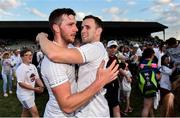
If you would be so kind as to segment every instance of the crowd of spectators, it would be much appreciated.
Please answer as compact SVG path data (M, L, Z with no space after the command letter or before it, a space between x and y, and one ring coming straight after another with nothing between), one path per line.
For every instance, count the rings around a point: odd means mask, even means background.
M107 40L103 40L104 44L107 48L108 53L109 52L113 50L111 49L117 49L113 52L117 59L120 64L121 62L120 67L122 70L123 75L122 73L118 79L117 96L115 95L117 97L117 101L120 103L123 101L127 102L126 107L125 109L121 109L121 105L119 109L119 112L127 116L129 112L133 112L133 108L130 105L134 103L129 102L134 98L130 98L131 90L135 88L131 87L132 86L136 86L139 72L139 69L140 63L144 62L141 60L143 56L144 50L149 49L153 49L151 50L155 53L152 53L153 56L149 58L154 58L154 55L157 59L157 70L158 68L161 75L165 73L162 67L166 66L165 67L169 74L168 78L171 78L171 74L177 69L174 68L178 66L178 62L177 64L176 62L174 66L168 66L171 65L175 61L171 62L172 58L176 61L172 55L171 57L171 54L163 56L165 53L166 55L167 50L171 48L177 48L171 46L171 42L167 42L170 40L168 40L165 42L161 41L149 36L150 37L132 37L134 38L126 37L119 37L114 39L117 39L112 41L116 42L112 48L113 45L109 46L108 47L108 42ZM34 53L35 52L37 51L38 47L34 42L25 40L26 41L19 40L15 41L14 44L9 43L9 39L4 41L1 38L0 43L2 44L0 48L1 65L2 69L1 77L3 80L3 96L6 97L13 92L12 89L12 83L13 79L16 75L14 73L16 69L13 68L21 63L21 60L19 60L19 64L13 60L17 59L13 59L15 54L21 50L18 49L24 49L22 48L28 47L32 49ZM151 96L151 100L148 99L150 98L144 99L144 107L142 110L142 116L147 116L149 115L154 116L153 111L153 107L154 105L152 104L155 96ZM163 95L163 99L167 93L168 97L172 99L171 95L168 94L169 92L174 93L178 93L175 91L179 86L174 89L170 87L168 88L168 92L164 92L163 84L164 86L164 84L162 80L165 79L161 76L158 81L159 81L160 87L159 89ZM128 91L123 87L124 82L125 82L125 84L129 86ZM162 105L163 104L168 104L166 100L161 100ZM163 114L163 116L174 116L174 114L167 114ZM165 60L167 59L165 58L170 59L168 64L166 64ZM168 86L171 86L172 82L169 80L169 84ZM112 99L108 98L110 101L114 101ZM178 42L176 39L176 44L177 46ZM7 89L7 85L9 85L9 89ZM175 104L172 101L171 104ZM120 104L115 104L118 105ZM113 110L113 105L112 108ZM9 94L8 93L9 90Z

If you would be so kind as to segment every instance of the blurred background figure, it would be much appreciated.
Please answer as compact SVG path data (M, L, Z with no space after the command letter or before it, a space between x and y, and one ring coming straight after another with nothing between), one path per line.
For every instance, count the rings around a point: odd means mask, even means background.
M4 55L3 53L1 63L2 67L2 71L1 72L3 80L3 87L4 97L7 97L8 96L7 91L7 85L9 89L9 93L12 94L12 66L13 66L12 62L10 58L10 53L8 52L4 52Z
M119 84L119 80L117 79L115 79L115 80L106 85L105 87L107 90L107 91L105 95L106 98L108 102L110 112L110 116L113 117L118 117L122 116L120 114L120 109L118 97ZM115 60L117 60L118 63L118 59L115 54L116 54L118 45L116 41L112 40L108 42L107 46L107 50L109 57L109 61L107 63L107 67L110 66L111 63Z
M12 57L11 55L11 59L13 63L13 74L12 79L13 81L16 77L15 73L17 68L22 62L20 55L20 49L15 49L13 52Z

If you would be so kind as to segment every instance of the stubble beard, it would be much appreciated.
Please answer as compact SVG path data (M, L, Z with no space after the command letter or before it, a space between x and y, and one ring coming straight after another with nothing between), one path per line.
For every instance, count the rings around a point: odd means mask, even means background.
M74 42L75 39L74 39L71 37L67 35L64 35L64 33L61 33L62 38L63 38L67 45Z

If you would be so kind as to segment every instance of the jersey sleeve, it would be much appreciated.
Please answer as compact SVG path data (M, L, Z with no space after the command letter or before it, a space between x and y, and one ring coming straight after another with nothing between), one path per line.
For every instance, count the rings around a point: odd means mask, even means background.
M96 45L90 44L86 44L82 46L78 48L77 48L80 52L83 58L83 62L86 63L86 62L90 62L97 59L99 57L100 53L101 53L99 49Z

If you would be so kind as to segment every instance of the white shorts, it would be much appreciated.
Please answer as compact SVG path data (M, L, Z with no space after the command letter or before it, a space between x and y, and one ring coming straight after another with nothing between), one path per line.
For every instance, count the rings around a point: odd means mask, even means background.
M29 98L25 100L23 100L19 99L19 97L17 96L19 100L21 103L23 107L23 108L28 109L32 108L35 104L35 102L34 97Z

